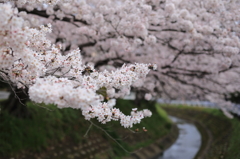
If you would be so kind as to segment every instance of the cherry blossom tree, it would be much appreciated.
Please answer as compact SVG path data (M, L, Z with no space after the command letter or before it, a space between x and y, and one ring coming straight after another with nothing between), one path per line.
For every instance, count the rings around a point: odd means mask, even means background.
M29 27L16 8L12 8L11 4L0 4L1 20L1 30L0 34L1 38L1 55L0 66L2 79L3 79L19 89L26 89L31 100L37 103L55 104L60 108L69 107L81 109L86 121L96 117L103 124L112 120L120 120L121 125L125 127L132 127L132 125L140 122L143 117L151 116L151 112L146 109L141 111L133 110L130 115L125 115L118 109L113 107L115 104L115 97L120 96L111 89L118 89L121 95L128 94L131 85L134 81L144 79L151 68L151 64L141 64L137 63L129 65L124 65L120 68L113 71L109 71L105 70L101 72L94 69L92 65L87 65L83 64L79 49L74 50L63 56L61 52L61 45L52 44L46 37L47 33L51 32L51 25L49 24L46 26L41 25L37 28ZM105 102L104 97L108 99Z
M111 99L121 97L129 93L131 86L135 92L142 92L140 96L150 100L152 96L173 99L192 99L209 100L220 103L223 110L231 108L231 104L227 104L224 100L224 94L239 90L239 18L239 2L235 0L197 0L193 1L183 0L32 0L28 1L18 0L2 5L2 13L8 16L1 18L3 24L1 31L2 41L1 49L5 59L1 64L1 74L4 79L21 88L29 88L28 92L32 100L36 102L53 103L61 107L71 106L82 109L87 119L98 116L94 106L101 102L100 107L104 108L101 96ZM99 117L100 122L111 120L114 108L110 108L109 114ZM25 50L32 53L20 57L14 52L25 52ZM78 102L88 104L87 108L77 105ZM150 68L156 70L150 72L146 79L144 79ZM9 30L15 27L14 37ZM88 96L86 92L85 88L90 92ZM82 57L78 54L80 49ZM94 68L100 71L98 73ZM71 92L64 91L66 89Z

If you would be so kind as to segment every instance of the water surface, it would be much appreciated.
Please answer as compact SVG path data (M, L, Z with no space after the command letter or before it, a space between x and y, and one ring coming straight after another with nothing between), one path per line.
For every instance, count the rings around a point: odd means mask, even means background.
M168 149L165 151L164 151L163 155L158 158L159 159L193 159L197 153L200 148L201 144L201 136L195 125L187 122L184 120L174 117L169 117L173 120L172 121L176 123L178 128L179 128L179 136L175 143Z

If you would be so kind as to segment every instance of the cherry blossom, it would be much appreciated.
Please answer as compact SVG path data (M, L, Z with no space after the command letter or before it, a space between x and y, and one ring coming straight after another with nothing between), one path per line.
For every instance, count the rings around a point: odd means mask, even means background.
M131 115L123 119L123 114L113 107L113 102L109 103L110 99L120 98L130 93L131 86L135 92L143 92L142 98L150 99L150 97L159 97L167 99L181 99L208 100L219 103L221 108L226 112L233 110L232 105L225 102L224 97L225 93L239 91L239 70L240 62L239 50L240 44L239 37L240 5L239 1L213 0L118 0L114 1L108 0L50 0L29 1L19 0L1 4L0 42L1 58L0 63L1 77L20 87L29 87L29 92L34 92L38 85L44 95L48 88L41 86L41 82L49 86L53 85L57 88L60 86L72 93L76 101L83 101L90 105L77 105L64 94L57 93L58 88L48 97L30 97L40 102L54 103L61 107L70 106L81 109L87 120L96 117L102 123L112 120L117 120L121 119L121 123L130 123L126 128L137 122ZM86 88L86 94L78 98L77 94L83 93ZM240 114L240 110L233 109L235 113ZM140 118L144 115L136 113ZM84 100L88 95L90 100ZM155 70L149 72L149 68ZM101 110L106 110L104 114Z
M42 25L36 29L25 25L25 20L19 16L18 12L9 4L0 4L0 10L3 22L0 27L1 37L1 53L0 66L1 76L4 80L8 81L19 88L27 88L29 89L28 93L31 100L37 103L54 104L61 108L69 107L82 110L82 113L87 121L92 118L96 118L103 124L112 120L119 120L124 127L132 127L132 125L140 122L145 117L151 114L145 110L136 112L131 116L125 115L118 109L114 108L115 103L115 98L121 97L130 93L131 86L135 81L144 79L151 69L151 64L143 64L137 63L128 65L124 65L120 68L112 71L105 70L101 72L94 69L92 65L84 65L82 59L79 48L74 50L65 55L61 53L61 44L54 45L47 39L46 35L52 31L51 25L44 26ZM111 99L107 96L110 89ZM114 89L118 89L120 93L115 93ZM105 97L108 102L103 102Z

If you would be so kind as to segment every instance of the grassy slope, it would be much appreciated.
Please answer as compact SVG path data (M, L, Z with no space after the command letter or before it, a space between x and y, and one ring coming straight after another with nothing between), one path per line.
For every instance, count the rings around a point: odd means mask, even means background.
M90 124L85 120L81 114L81 111L69 108L63 109L59 109L52 105L44 106L46 105L40 105L47 108L47 109L35 105L29 102L27 105L33 117L29 119L19 119L11 116L4 112L0 112L0 156L4 156L8 155L15 156L22 152L26 152L41 153L47 151L49 147L57 145L61 142L72 142L85 144L89 141L84 136ZM108 155L115 156L121 156L128 155L127 151L132 151L140 147L145 146L162 136L166 135L171 127L171 123L167 118L166 114L161 109L157 108L158 114L154 103L143 102L137 107L144 108L150 108L153 112L153 117L144 119L141 124L136 124L132 130L139 129L139 133L134 133L119 126L119 122L111 122L105 125L100 125L104 131L98 129L95 127L91 128L89 134L94 133L104 137L106 141L110 143L111 151ZM116 107L120 107L124 112L130 112L132 108L136 107L132 101L119 100ZM141 127L146 127L149 132L143 132ZM117 141L125 148L121 148L115 141ZM112 140L108 135L110 135L116 140ZM94 119L93 122L97 123ZM105 130L108 134L104 133Z
M240 159L240 118L235 117L234 119L229 119L225 117L221 111L214 109L204 109L204 111L208 112L216 116L224 118L229 121L230 121L232 129L231 128L231 133L229 135L230 138L229 139L227 152L225 158L228 159ZM221 122L219 125L220 126Z
M139 132L135 133L130 133L130 131L126 129L123 129L118 126L115 127L118 133L117 133L121 138L121 144L125 145L124 147L128 152L125 151L118 146L114 146L114 151L117 156L124 156L135 150L148 145L153 142L157 139L168 134L172 126L172 123L167 116L166 112L153 102L142 101L140 105L138 105L139 109L146 109L146 108L150 109L153 113L153 114L150 118L146 118L142 120L143 121L139 124L134 125L132 129L133 130L139 129ZM125 114L129 113L131 109L136 107L133 101L119 100L117 104L117 108L118 106ZM148 130L147 132L143 132L142 128L144 127ZM111 156L115 158L117 157L115 156Z
M84 131L84 129L80 129L77 127L83 126L87 127L88 123L82 121L81 113L72 109L68 109L60 110L55 107L56 106L49 105L44 108L38 107L31 103L28 103L27 105L32 115L31 119L20 119L13 117L9 115L5 112L1 112L0 121L0 154L4 155L7 154L18 152L25 149L35 151L39 151L43 148L46 148L50 143L55 144L59 141L63 140L67 136L71 136L75 139L79 139L79 131Z

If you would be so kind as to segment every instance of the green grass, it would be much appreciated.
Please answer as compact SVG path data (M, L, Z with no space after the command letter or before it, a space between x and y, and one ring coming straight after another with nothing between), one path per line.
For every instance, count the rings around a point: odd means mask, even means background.
M163 110L160 106L160 104L155 104L155 106L156 110L159 115L163 120L168 122L171 123L172 122L168 116L168 115L165 110Z
M11 116L5 112L1 112L0 119L1 119L0 126L0 155L6 155L13 154L22 150L27 150L40 151L44 148L51 144L55 144L59 141L64 140L66 135L71 136L78 136L79 131L82 129L77 128L81 125L87 125L81 120L81 112L71 109L59 109L52 105L45 106L41 105L47 108L41 108L31 103L28 103L27 106L29 110L33 117L26 119L21 119ZM73 130L76 129L77 131Z
M226 153L223 157L223 158L228 159L240 159L240 126L240 122L239 118L235 118L231 119L227 118L220 110L215 109L211 109L205 108L204 111L209 113L217 117L219 117L230 123L229 128L231 128L231 130L229 134L228 133L229 140L227 144L228 144L226 151ZM222 123L219 122L218 127L221 126ZM222 131L226 131L228 130L224 130Z
M233 131L231 133L230 143L228 148L227 157L229 159L240 159L240 150L239 152L240 148L240 123L239 119L234 119L230 122L232 123Z
M240 126L240 118L234 117L236 118L231 119L227 118L220 110L214 109L207 109L207 108L203 111L210 113L215 116L220 117L230 122L230 124L232 125L228 126L232 128L230 133L229 135L229 139L227 151L226 156L223 158L228 159L240 159ZM220 122L218 126L221 124Z
M83 143L88 142L88 138L84 138L84 135L89 127L90 123L86 121L79 110L69 108L59 109L53 105L40 105L40 107L30 102L26 104L33 117L24 119L14 117L3 111L0 114L0 156L16 156L20 153L28 152L39 153L46 152L49 147L56 145L62 142L70 142ZM96 133L104 137L106 141L110 143L111 147L111 153L115 158L130 155L125 151L133 151L141 147L146 146L162 136L166 135L169 131L172 124L164 111L155 105L155 103L143 101L139 106L138 104L139 110L148 108L153 111L152 117L143 119L141 123L134 126L131 131L120 126L119 122L111 122L104 125L100 124L95 120L91 120L105 131L103 131L93 126L89 133ZM129 113L133 108L137 107L133 101L117 100L117 106L125 113ZM131 132L138 128L139 130L138 134ZM142 127L146 127L148 132L142 131ZM114 140L109 137L110 135ZM118 145L115 141L119 143Z
M124 149L123 149L115 143L113 141L112 145L114 153L111 157L114 158L121 157L129 155L129 152L131 152L142 147L144 147L148 145L163 136L169 133L170 130L172 126L172 122L170 120L167 116L166 112L162 109L156 103L152 102L145 101L141 101L141 102L138 106L139 110L144 109L149 109L152 111L153 115L150 117L143 119L140 124L137 124L132 127L130 132L128 129L124 129L120 127L119 122L112 124L109 132L110 134L112 130L117 130L117 131L113 133L117 133L113 136L121 139L117 141L119 141L121 145L123 145ZM125 114L129 114L132 109L136 107L136 106L133 101L122 100L118 100L117 103L116 107L120 108ZM137 129L140 131L136 133L132 133L131 131L135 131ZM149 131L145 132L142 129L144 127Z

